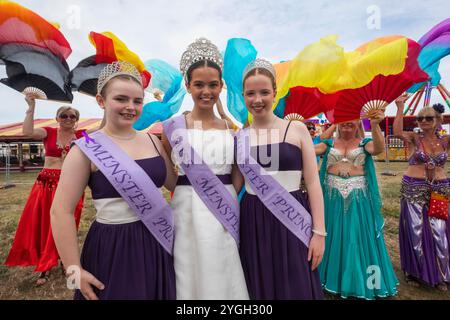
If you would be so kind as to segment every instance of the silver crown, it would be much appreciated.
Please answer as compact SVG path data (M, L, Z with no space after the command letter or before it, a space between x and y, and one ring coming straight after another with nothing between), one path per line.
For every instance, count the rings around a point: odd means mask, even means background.
M99 75L98 79L97 88L97 92L100 93L105 85L109 81L113 78L120 75L126 75L130 76L134 78L142 85L142 79L141 75L134 65L128 62L124 61L116 61L103 68Z
M214 45L211 41L203 37L198 39L194 42L189 45L187 49L182 55L180 63L180 70L185 77L190 67L195 63L202 60L207 60L211 61L215 63L223 70L223 58L221 54L216 45Z
M273 76L275 80L276 78L276 73L275 69L272 64L268 61L264 59L260 58L257 58L249 63L244 70L243 76L243 80L246 77L249 72L253 70L258 68L265 69L271 73Z

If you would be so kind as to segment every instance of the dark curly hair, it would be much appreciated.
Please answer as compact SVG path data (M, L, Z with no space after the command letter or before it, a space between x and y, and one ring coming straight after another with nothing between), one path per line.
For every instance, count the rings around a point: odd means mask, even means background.
M442 114L445 112L445 107L441 103L437 103L432 106L432 107L437 113Z

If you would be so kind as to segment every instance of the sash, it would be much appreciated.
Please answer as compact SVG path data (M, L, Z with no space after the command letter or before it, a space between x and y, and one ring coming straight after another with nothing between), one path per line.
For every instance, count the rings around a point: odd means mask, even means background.
M166 251L172 255L174 234L173 217L172 211L169 205L151 179L143 169L102 132L97 131L90 136L83 134L85 138L78 139L75 143L105 176L108 180L136 214L146 227Z
M248 129L242 129L236 134L237 154L237 164L239 169L258 197L262 202L283 225L289 230L308 247L310 242L312 229L311 220L311 216L303 206L269 174L250 156L250 139Z
M225 186L202 159L189 144L185 120L185 116L178 116L169 119L163 122L163 129L172 147L172 155L177 163L182 167L193 188L206 206L233 237L239 246L239 223L240 219L238 201L230 193Z

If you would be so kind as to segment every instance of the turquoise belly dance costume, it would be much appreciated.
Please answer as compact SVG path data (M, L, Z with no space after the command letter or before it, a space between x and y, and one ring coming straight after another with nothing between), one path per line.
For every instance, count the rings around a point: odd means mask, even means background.
M321 168L320 175L324 196L326 229L328 233L323 260L319 267L322 284L325 290L338 294L343 298L352 297L371 299L396 295L398 282L384 242L382 231L384 224L384 220L380 212L381 203L372 156L363 148L371 139L364 139L357 148L349 152L346 156L333 147L333 140L324 140L327 148ZM364 166L365 174L360 176L350 176L346 174L336 175L328 173L328 168L339 162L348 162L356 166Z

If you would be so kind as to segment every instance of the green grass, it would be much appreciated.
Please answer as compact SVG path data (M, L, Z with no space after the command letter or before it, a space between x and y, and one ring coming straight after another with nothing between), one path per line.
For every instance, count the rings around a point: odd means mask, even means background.
M450 299L450 292L444 293L431 288L423 287L417 288L407 285L404 281L400 267L398 240L399 192L402 175L407 167L407 163L392 163L388 166L383 163L376 163L378 174L380 190L383 200L382 212L385 217L386 224L384 230L384 238L393 263L394 269L400 282L399 289L399 296L392 299L446 299ZM9 268L0 265L0 299L45 299L49 300L60 299L72 299L73 293L66 288L65 278L63 277L59 268L53 269L50 282L39 288L34 286L37 275L33 273L33 267L21 268L23 267ZM12 173L11 178L12 182L18 184L13 188L0 190L0 262L4 261L11 247L16 227L26 200L36 177L37 173ZM95 214L90 193L86 192L85 204L80 225L79 242L81 246L91 223L95 218ZM397 176L384 176L379 174L386 171L395 172ZM0 176L0 185L4 184L4 178ZM169 199L169 193L165 190L165 197ZM330 299L337 299L333 296L326 295Z

